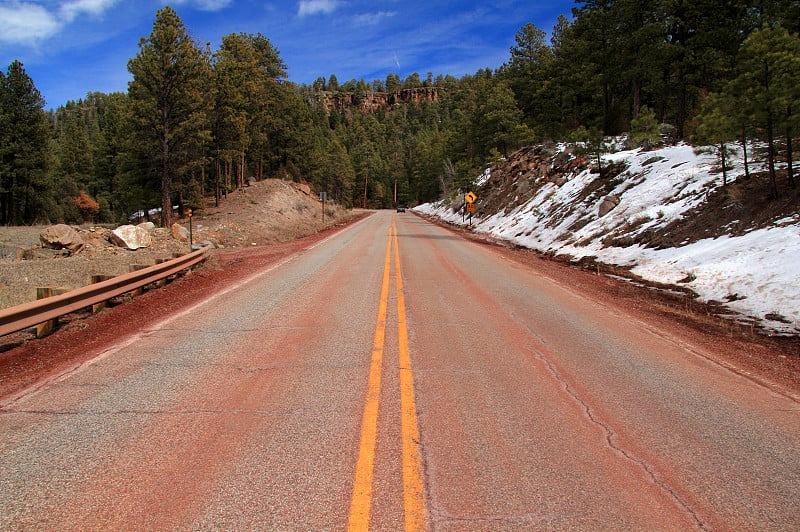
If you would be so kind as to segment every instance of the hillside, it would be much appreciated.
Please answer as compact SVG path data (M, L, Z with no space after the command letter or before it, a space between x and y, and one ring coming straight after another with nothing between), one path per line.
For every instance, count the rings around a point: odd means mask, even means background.
M696 154L694 148L684 143L652 151L626 150L603 156L603 175L584 158L575 155L572 148L564 144L524 148L488 170L475 181L477 199L473 230L547 255L582 264L601 264L611 266L631 283L649 282L707 303L721 315L777 335L800 335L800 219L797 190L785 189L779 199L769 201L763 165L750 163L751 178L745 181L743 160L735 159L725 187L714 154ZM459 225L466 225L462 198L417 206L416 211Z
M37 286L52 286L75 288L86 285L93 274L118 275L128 272L131 265L153 265L156 260L172 258L173 254L189 252L189 243L175 238L169 229L155 228L150 231L152 243L148 246L132 251L115 246L108 240L112 228L96 226L75 227L85 244L80 252L68 255L61 251L43 248L38 239L44 226L0 227L0 309L34 300ZM307 236L351 218L353 213L331 203L326 204L325 222L323 227L321 203L306 185L275 179L267 179L230 193L216 208L210 199L209 206L195 215L192 221L194 243L211 243L213 248L239 248L277 244ZM183 218L178 223L188 229L188 218Z

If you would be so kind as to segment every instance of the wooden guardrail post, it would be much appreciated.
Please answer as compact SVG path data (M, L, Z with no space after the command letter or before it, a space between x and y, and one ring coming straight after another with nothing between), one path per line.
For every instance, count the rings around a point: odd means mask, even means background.
M160 288L165 286L167 284L167 280L168 279L164 278L157 281L156 282L156 287ZM155 263L156 265L161 264L168 261L169 259L160 258L156 258Z
M95 284L115 278L113 277L115 276L99 274L91 275L91 284ZM103 302L96 303L92 305L92 312L96 313L103 309L107 306L107 301L101 301Z
M134 272L138 271L143 270L149 267L148 265L137 264L133 264L129 266L130 272ZM129 293L131 297L137 297L143 294L144 290L143 286L133 290Z
M38 324L36 327L37 331L36 334L37 338L41 338L50 334L55 330L57 324L58 318L54 318ZM37 300L43 299L65 293L69 291L69 288L51 287L37 287Z

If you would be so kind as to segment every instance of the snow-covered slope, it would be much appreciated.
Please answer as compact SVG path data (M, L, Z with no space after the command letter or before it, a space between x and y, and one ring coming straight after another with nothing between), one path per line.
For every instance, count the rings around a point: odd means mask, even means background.
M755 319L766 329L780 334L800 334L800 215L794 214L748 232L738 232L691 242L687 239L675 247L645 247L637 236L661 230L685 219L722 185L722 174L715 170L716 158L710 154L697 155L692 146L681 144L653 151L630 150L604 156L603 165L627 166L627 170L598 186L599 175L585 165L558 179L548 179L520 171L513 176L512 191L518 180L529 181L533 197L521 202L518 194L507 201L517 207L472 218L474 229L541 252L581 258L592 257L603 263L631 267L632 273L652 281L670 284L678 283L695 291L703 300L720 302L733 311ZM463 224L462 211L455 212L449 202L416 206L416 211L456 224ZM488 171L480 176L478 197L491 195L494 181ZM620 203L604 216L599 216L598 205L606 197ZM730 180L743 173L742 160L734 160L734 170L727 175Z

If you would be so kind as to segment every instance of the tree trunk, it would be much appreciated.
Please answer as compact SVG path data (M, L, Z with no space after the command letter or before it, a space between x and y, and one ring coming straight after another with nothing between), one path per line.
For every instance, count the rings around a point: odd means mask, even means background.
M603 177L603 171L600 151L596 151L596 155L598 167L599 178L602 179Z
M171 219L171 186L169 172L169 144L168 140L169 126L165 115L163 122L164 126L164 132L162 138L161 184L161 227L169 227Z
M681 67L679 76L677 116L676 121L676 130L677 135L680 140L684 140L687 102L686 85L685 78L682 67Z
M245 154L246 153L242 152L241 165L241 171L239 188L244 188L245 182L245 177L246 159Z
M741 143L743 150L743 159L745 174L745 179L748 180L750 179L749 167L747 149L747 141L746 134L743 127L741 139Z
M720 158L722 170L723 178L723 187L727 186L726 150L725 142L721 142L719 148Z
M225 198L227 198L228 193L230 189L231 178L232 170L232 160L225 160L225 186L223 192Z
M791 188L795 188L796 185L793 173L792 129L790 125L787 125L786 130L786 140L787 162L787 175L788 183ZM791 105L787 111L787 116L791 118Z
M774 132L772 111L768 111L767 116L768 155L768 163L772 197L777 199L778 193L776 180L775 159L775 153Z
M608 134L611 128L610 107L610 92L609 85L604 78L602 89L603 124L604 129L603 133Z
M9 211L8 207L10 204L10 193L4 192L6 193L0 193L0 225L9 225Z
M221 171L221 167L219 157L216 158L215 165L215 184L214 182L215 190L215 206L219 208L220 198L220 185L221 181L220 177Z

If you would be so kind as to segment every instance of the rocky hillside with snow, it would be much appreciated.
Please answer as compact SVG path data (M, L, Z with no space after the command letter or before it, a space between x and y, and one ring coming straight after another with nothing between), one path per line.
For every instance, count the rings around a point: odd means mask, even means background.
M752 324L772 334L800 335L800 214L797 189L782 188L781 197L769 199L764 164L752 162L753 152L749 152L751 178L746 179L743 158L734 158L725 187L717 158L711 153L699 153L690 145L680 144L655 150L624 150L603 155L600 167L567 144L528 147L490 168L476 180L474 191L478 197L472 221L475 230L548 255L581 262L594 261L627 269L630 278L672 285L706 302L713 302L734 320ZM468 223L462 195L418 207L414 210L460 226Z

